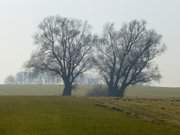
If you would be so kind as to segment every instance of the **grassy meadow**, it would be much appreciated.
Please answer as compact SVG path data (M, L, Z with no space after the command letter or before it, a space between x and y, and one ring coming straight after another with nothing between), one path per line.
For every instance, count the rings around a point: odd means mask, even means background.
M0 85L0 96L58 96L62 95L63 86L61 85ZM126 97L130 97L149 98L167 98L171 97L180 98L180 88L175 88L157 87L139 86L136 86L128 88L125 94ZM82 96L91 95L93 95L88 93L96 93L93 91L99 91L100 95L101 93L105 93L104 86L87 86L83 85L85 86L77 86L75 90L74 88L73 95L76 96Z
M154 104L150 107L144 107L140 112L136 112L136 110L131 110L128 108L135 107L133 104L140 107L142 106L136 102L144 102L141 100L137 101L134 103L132 101L116 99L106 98L98 98L76 97L60 97L56 96L42 97L32 97L30 96L22 97L15 96L11 97L5 96L0 98L0 114L1 118L0 123L0 134L3 135L180 135L180 128L179 124L174 124L177 122L169 122L163 121L159 123L159 119L149 120L151 112L143 111L144 115L140 114L143 109L147 110L156 109L156 105ZM151 105L151 101L146 101L142 104L147 104ZM180 105L180 103L176 101L170 101L175 104ZM157 116L161 116L161 111L156 110L158 111ZM178 107L177 113L179 118L179 112L180 108ZM166 109L171 109L171 106L167 106ZM160 101L156 102L161 106ZM149 119L145 119L146 114ZM138 115L142 115L142 117L138 117ZM170 120L176 120L176 116L175 118ZM109 100L110 104L106 102ZM122 103L123 108L120 107ZM112 107L113 104L116 107ZM171 115L171 112L168 114Z
M1 85L0 88L0 135L180 135L180 93L179 88L166 88L144 87L137 86L129 88L126 93L126 97L122 99L118 98L102 97L91 97L83 96L92 91L97 89L97 87L89 86L78 86L74 91L72 97L60 97L63 87L58 85Z

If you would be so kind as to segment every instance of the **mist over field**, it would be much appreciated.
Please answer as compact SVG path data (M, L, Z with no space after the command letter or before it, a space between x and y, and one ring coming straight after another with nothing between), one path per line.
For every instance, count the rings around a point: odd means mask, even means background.
M141 0L140 1L122 0L116 1L118 0L105 0L107 1L101 0L96 1L94 0L77 0L75 3L71 0L55 0L51 1L37 0L39 1L31 0L24 1L22 0L14 0L12 1L9 0L5 1L1 1L0 4L1 13L0 14L2 22L0 26L1 30L0 39L0 59L1 63L0 78L0 82L4 84L4 79L10 74L14 75L18 72L22 70L22 67L27 60L30 56L34 48L33 44L34 44L32 37L36 31L38 23L45 17L59 14L66 17L75 18L86 20L91 24L92 24L92 28L95 33L100 33L103 27L106 22L114 22L118 28L120 26L124 23L129 21L133 19L143 19L147 21L148 27L156 30L163 35L163 41L167 46L167 51L161 56L156 60L160 68L163 77L160 82L160 84L155 84L157 85L169 87L178 87L180 82L179 73L179 69L180 65L177 59L179 55L179 39L180 32L177 28L180 22L180 18L178 15L180 7L180 2L177 0L172 1L168 0L164 1L158 0L147 1Z
M62 95L63 87L63 85L0 85L0 96L58 96ZM128 88L125 94L125 97L134 98L150 98L148 99L155 98L180 98L180 88L176 88L160 87L139 86L134 86L129 88ZM82 97L80 96L85 96L85 97L89 96L98 97L102 97L107 96L107 89L103 86L97 86L79 85L81 86L77 86L73 93L73 96Z

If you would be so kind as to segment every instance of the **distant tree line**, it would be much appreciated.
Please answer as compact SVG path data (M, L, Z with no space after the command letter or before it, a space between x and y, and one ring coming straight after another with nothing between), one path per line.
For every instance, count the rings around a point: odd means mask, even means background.
M50 84L58 84L58 85L63 83L61 78L58 76L51 74L48 72L36 73L29 71L20 71L22 72L18 72L15 76L11 75L9 75L5 78L4 83L4 84L13 85L20 85L37 84L41 84L45 85ZM101 84L101 80L96 76L95 77L88 74L86 74L79 76L76 80L76 85L96 85Z
M164 52L165 46L161 40L162 36L152 29L147 29L145 21L134 20L124 25L119 29L115 28L113 23L106 24L101 35L92 34L91 27L92 26L87 23L80 20L57 16L51 16L45 18L39 25L37 31L34 36L34 40L37 47L36 51L32 55L30 59L26 64L26 68L36 73L47 73L52 75L52 77L62 79L64 86L63 96L70 96L72 92L73 86L81 75L92 69L99 73L104 82L108 87L108 96L124 96L125 91L128 86L160 80L161 76L155 63L154 65L154 58ZM95 72L91 72L92 76Z
M43 72L45 73L40 73L36 74L32 72L28 71L21 71L23 72L18 72L15 76L11 75L7 76L7 77L4 82L6 84L16 84L20 85L31 84L59 84L61 80L62 79L58 76L54 76L51 74L47 73Z

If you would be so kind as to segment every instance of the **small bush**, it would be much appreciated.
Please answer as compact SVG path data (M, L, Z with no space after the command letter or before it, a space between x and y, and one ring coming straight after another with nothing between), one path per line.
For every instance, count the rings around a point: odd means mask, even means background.
M91 89L93 90L90 90L87 94L87 96L108 96L108 92L106 87L102 85L98 85L96 86L95 86Z

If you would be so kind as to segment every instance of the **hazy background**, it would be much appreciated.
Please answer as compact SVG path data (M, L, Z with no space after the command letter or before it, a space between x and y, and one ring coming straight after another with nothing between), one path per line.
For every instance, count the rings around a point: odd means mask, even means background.
M127 22L133 19L145 19L148 23L148 28L153 28L159 33L163 35L163 42L167 44L167 49L166 53L159 57L156 61L159 65L163 77L160 84L162 86L173 86L175 87L180 86L180 62L179 58L180 54L180 27L179 29L180 21L180 0L112 0L0 0L0 68L0 83L3 83L5 77L10 74L15 74L22 69L23 63L28 60L32 51L34 47L32 37L38 25L44 17L51 15L56 15L58 14L62 16L71 17L79 19L86 20L93 26L93 31L99 33L102 29L104 23L109 22L114 22L118 28L125 22Z

